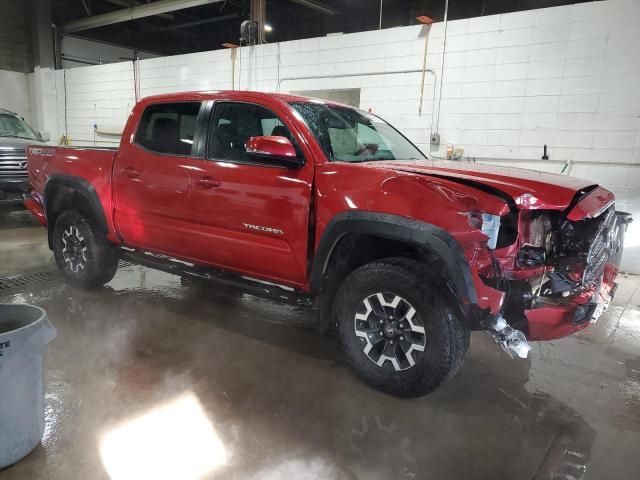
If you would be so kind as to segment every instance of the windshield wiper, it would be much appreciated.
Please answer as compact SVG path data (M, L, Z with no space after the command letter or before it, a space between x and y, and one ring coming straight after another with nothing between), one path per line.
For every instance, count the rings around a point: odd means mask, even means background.
M382 158L368 158L364 159L346 160L337 160L339 161L347 163L364 163L369 162L380 161L395 160L395 158L388 158L384 157Z

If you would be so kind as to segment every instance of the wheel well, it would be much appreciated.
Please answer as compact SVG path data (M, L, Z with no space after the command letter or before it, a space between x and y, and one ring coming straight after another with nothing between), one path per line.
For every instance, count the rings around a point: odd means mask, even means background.
M70 187L60 186L48 193L45 207L48 226L48 235L49 247L52 248L52 235L54 226L57 219L61 213L72 208L76 210L85 216L94 218L95 214L87 197L81 192Z
M368 263L388 257L401 257L423 262L431 267L433 272L442 272L447 270L441 258L427 248L414 245L400 241L386 238L376 235L360 233L350 233L342 236L332 250L329 260L323 273L321 286L317 301L321 330L326 332L332 329L333 307L333 300L339 287L347 276L356 269ZM442 277L443 284L451 289L445 277L439 274L435 274Z

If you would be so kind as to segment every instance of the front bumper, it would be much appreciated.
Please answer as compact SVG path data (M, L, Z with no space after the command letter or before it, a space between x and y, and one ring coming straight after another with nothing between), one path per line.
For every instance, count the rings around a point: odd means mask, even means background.
M601 315L606 311L614 295L617 285L614 280L617 274L617 266L612 263L608 263L600 287L584 292L567 305L551 305L539 307L531 310L524 310L528 323L528 339L542 341L558 339L577 332L596 322Z
M630 215L623 212L616 212L617 235L614 240L617 247L612 249L612 253L608 258L596 285L559 304L537 304L535 308L524 311L528 326L528 339L533 340L551 340L560 338L570 335L587 327L596 321L607 309L615 294L617 287L615 282L622 256L624 237L628 223L632 221Z
M28 187L28 182L26 178L24 179L21 178L17 179L0 179L0 204L17 204L21 203L22 198Z

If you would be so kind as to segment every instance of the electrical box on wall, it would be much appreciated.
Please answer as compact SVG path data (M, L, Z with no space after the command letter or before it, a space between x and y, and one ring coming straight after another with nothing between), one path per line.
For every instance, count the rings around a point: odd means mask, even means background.
M430 144L433 145L439 145L440 143L440 135L437 133L432 133L430 137Z

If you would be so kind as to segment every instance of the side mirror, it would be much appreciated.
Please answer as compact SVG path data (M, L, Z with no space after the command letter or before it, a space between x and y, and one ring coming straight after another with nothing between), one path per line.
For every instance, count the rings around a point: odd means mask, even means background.
M281 136L258 136L249 138L246 144L246 153L251 157L267 163L276 164L289 168L299 168L304 165L304 159L300 158L291 142L288 138Z
M40 137L43 142L48 142L51 140L51 136L49 132L39 132Z

